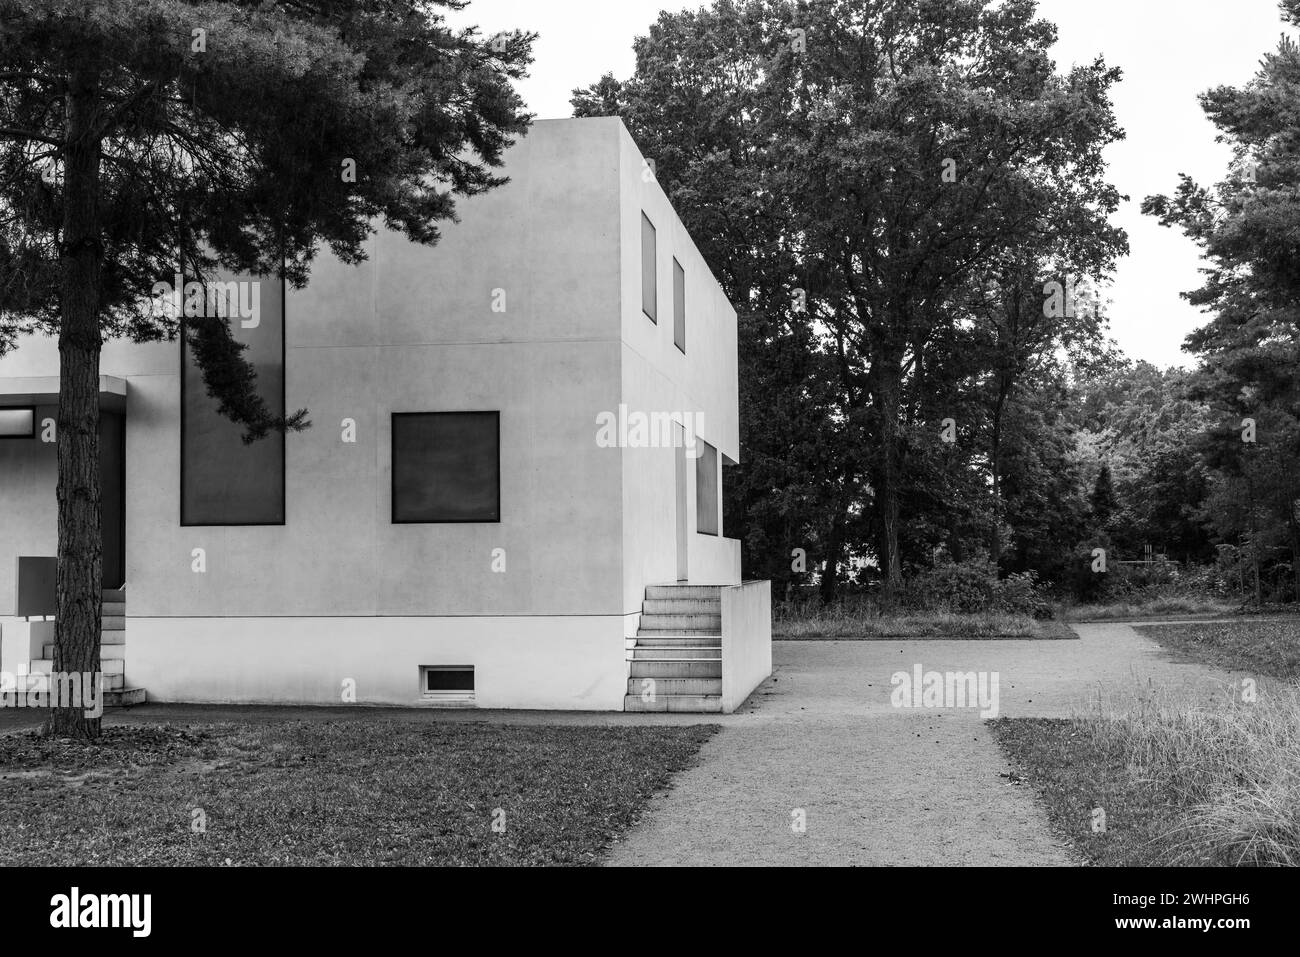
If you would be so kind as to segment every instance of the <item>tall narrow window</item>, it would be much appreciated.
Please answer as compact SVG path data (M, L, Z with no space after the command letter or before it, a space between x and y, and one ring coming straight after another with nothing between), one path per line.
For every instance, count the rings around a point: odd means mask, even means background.
M392 522L397 523L494 523L500 521L499 413L495 411L477 412L394 413L392 417Z
M657 323L657 240L655 227L643 211L642 216L642 237L641 244L642 270L642 310L653 322Z
M702 534L717 535L719 530L718 461L718 456L716 448L696 436L695 441L700 454L696 460L696 489L697 531Z
M681 352L685 354L685 278L684 269L674 256L673 265L674 343Z
M181 337L181 525L277 525L285 522L285 436L278 431L245 445L242 439L245 429L218 413L218 401L210 396L184 331ZM211 283L207 296L208 315L224 315L235 341L247 346L242 354L256 372L255 390L273 416L283 417L285 408L285 335L283 281L268 277L228 283Z

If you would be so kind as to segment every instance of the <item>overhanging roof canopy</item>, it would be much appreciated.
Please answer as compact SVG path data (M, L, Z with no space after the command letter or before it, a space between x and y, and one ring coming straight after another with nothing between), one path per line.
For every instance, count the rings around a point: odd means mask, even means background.
M59 376L44 377L0 377L0 407L32 406L58 404ZM126 412L126 379L101 374L99 381L100 403L102 409L117 412Z

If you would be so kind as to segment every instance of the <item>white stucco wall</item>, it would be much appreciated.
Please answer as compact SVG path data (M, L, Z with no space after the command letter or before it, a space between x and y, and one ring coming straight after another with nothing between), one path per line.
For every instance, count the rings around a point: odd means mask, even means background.
M529 616L497 618L462 617L286 618L267 619L167 618L131 618L128 651L131 682L147 689L151 700L220 703L320 704L346 706L342 694L345 679L353 682L357 705L419 705L420 665L471 665L475 667L476 707L587 710L622 710L627 672L618 618Z
M459 203L460 222L446 224L438 247L421 247L385 230L367 242L368 261L353 268L322 252L306 288L287 293L286 408L309 408L314 427L287 438L285 526L184 528L179 525L179 353L177 344L106 346L102 371L128 379L127 498L129 614L136 616L389 615L548 615L621 613L620 463L595 446L594 417L618 398L617 121L541 123L507 155L508 186ZM391 520L390 413L477 409L501 411L501 523L393 525ZM54 447L0 442L4 475L0 592L10 602L13 553L54 554ZM0 376L58 375L56 343L38 338L0 361ZM207 573L191 572L192 549L206 549ZM340 441L344 417L358 424L355 445ZM493 549L506 549L506 573L492 572ZM505 312L492 311L495 289L504 293Z
M722 709L724 713L733 713L772 672L770 581L751 581L721 589L721 643L724 665L722 679Z
M719 484L723 454L739 463L736 314L657 181L646 173L642 155L621 122L618 127L621 208L620 255L623 297L621 305L622 400L631 410L703 414L702 438L719 450ZM674 453L672 448L640 448L623 450L623 599L627 611L639 610L647 585L677 580L676 550ZM728 584L741 580L739 541L697 533L695 459L688 460L687 524L689 581L697 583ZM657 234L658 322L653 324L641 309L641 214L649 216ZM674 344L672 259L677 258L685 274L685 355Z
M479 669L479 706L621 708L627 673L623 637L634 632L646 584L676 579L673 449L605 449L596 445L596 416L619 407L704 413L703 439L738 460L735 316L657 184L641 182L641 159L620 120L542 121L506 155L507 187L458 202L459 222L442 226L442 242L431 250L384 231L369 239L367 263L347 267L324 250L305 289L288 291L286 305L286 404L310 410L313 428L286 439L286 525L255 527L180 527L179 346L107 343L101 371L127 380L127 680L159 700L336 702L341 677L357 677L362 703L410 703L420 664L475 664ZM390 413L498 409L501 414L501 523L392 525ZM54 554L54 446L0 445L0 616L12 599L14 554ZM691 580L739 581L739 543L695 533L694 460L688 469ZM653 326L640 312L639 220L644 207L659 229L660 323ZM33 339L0 361L1 376L58 376L58 350L50 339ZM672 345L672 256L687 270L687 356ZM356 444L340 441L343 418L357 422ZM194 548L205 549L207 572L190 570ZM496 548L506 550L506 573L491 571Z

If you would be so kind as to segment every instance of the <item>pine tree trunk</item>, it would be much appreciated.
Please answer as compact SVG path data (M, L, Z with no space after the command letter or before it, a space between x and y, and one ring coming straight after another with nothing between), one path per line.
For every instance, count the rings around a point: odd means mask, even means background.
M98 321L102 260L99 224L99 192L100 144L94 130L99 105L98 74L89 66L78 69L70 79L64 188L64 209L61 250L60 330L59 335L60 375L57 432L58 486L58 544L57 548L55 672L92 674L97 685L96 701L103 688L99 656L102 584L102 550L99 427L99 373L101 334ZM87 717L85 703L55 701L49 730L57 736L92 738L99 735L100 719Z

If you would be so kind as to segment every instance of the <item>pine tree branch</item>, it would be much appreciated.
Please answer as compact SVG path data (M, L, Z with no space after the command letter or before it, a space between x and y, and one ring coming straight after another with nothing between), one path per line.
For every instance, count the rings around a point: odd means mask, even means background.
M62 149L64 145L61 141L36 132L12 127L0 126L0 137L15 140L31 140L48 144Z

